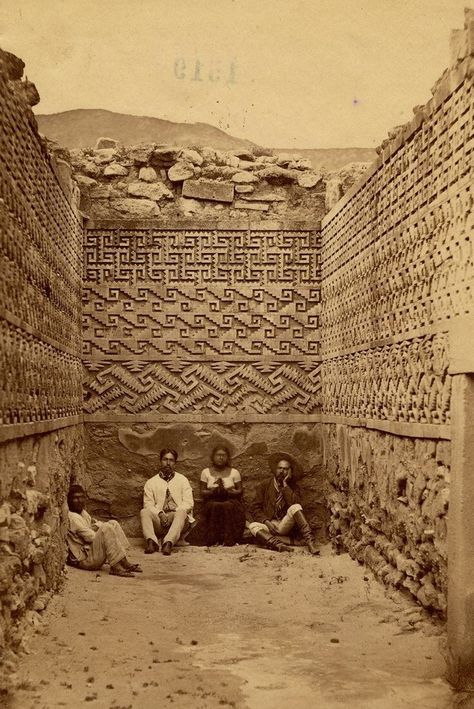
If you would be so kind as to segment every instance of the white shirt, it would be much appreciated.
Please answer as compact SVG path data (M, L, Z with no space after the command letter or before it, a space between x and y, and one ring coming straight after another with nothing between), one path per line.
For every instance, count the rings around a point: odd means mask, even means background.
M236 483L241 481L241 477L239 472L237 469L231 468L230 474L228 476L222 477L223 485L224 488L228 488L232 487ZM215 477L211 473L209 468L207 468L202 471L201 476L201 482L206 482L208 490L209 489L217 487L217 480L220 476Z
M93 527L97 528L102 524L93 519L85 509L80 513L68 511L69 527L67 535L67 543L72 556L79 561L85 559L90 545L94 539L96 532Z
M191 523L195 520L192 516L194 504L192 489L188 479L183 475L175 472L173 478L168 482L161 478L159 474L155 475L146 482L144 488L143 503L143 507L153 509L157 514L162 511L165 503L167 489L175 502L177 509L185 510L187 514L188 519Z

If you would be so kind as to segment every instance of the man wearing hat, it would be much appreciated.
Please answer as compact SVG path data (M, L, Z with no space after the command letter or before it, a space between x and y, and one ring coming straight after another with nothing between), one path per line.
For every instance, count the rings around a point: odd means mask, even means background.
M288 535L297 526L311 554L319 554L313 538L311 529L304 515L300 501L297 487L293 479L293 474L297 467L296 463L289 455L282 455L272 456L274 463L273 467L274 475L260 483L257 487L255 497L250 507L250 514L253 520L248 524L248 528L255 538L269 548L279 551L291 551L291 547L284 543L281 537Z

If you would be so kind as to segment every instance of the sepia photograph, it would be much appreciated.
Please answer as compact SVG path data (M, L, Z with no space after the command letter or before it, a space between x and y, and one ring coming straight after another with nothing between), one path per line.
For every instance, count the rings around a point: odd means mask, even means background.
M0 708L28 709L474 709L474 4L463 0L1 0L0 22Z

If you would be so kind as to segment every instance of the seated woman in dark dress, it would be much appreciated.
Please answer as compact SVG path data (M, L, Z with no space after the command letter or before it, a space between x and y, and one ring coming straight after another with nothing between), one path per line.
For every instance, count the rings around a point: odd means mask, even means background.
M200 483L201 492L204 503L205 539L207 546L222 544L226 546L232 546L240 541L245 528L245 512L242 500L243 493L240 472L231 466L230 453L227 447L218 444L213 450L211 456L211 465L203 470L201 474Z

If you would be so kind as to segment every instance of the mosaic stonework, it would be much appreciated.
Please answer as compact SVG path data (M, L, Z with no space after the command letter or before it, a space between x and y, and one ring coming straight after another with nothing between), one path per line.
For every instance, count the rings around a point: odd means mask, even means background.
M363 183L345 196L323 221L321 333L322 369L322 430L328 501L332 516L329 530L334 543L371 568L382 582L410 592L424 607L445 614L447 606L447 547L451 444L451 422L452 376L448 373L454 347L450 323L473 311L474 249L472 177L473 153L473 105L472 72L466 60L444 74L429 104L418 108L413 122L396 130L381 148L379 158Z
M0 373L1 402L0 419L2 424L33 423L71 416L80 416L82 412L81 369L81 300L82 226L62 189L53 169L50 156L37 134L33 115L18 95L9 89L7 77L0 73L0 98L2 117L0 132L0 268L2 275L0 286L0 325L2 345Z
M126 229L91 228L85 234L84 338L86 413L188 413L231 414L236 411L263 414L275 412L313 413L319 409L320 376L318 331L320 310L319 267L319 231L307 229L197 229L170 228Z
M322 389L326 413L365 419L440 424L450 422L451 377L447 374L448 365L446 336L442 335L421 337L391 345L381 346L331 359L325 365L325 372Z
M473 95L472 82L465 80L458 85L399 147L386 156L361 188L326 217L323 227L321 341L323 360L323 411L391 420L440 423L449 421L450 379L446 374L449 360L449 345L442 333L448 333L450 319L472 312L474 285L474 248L472 170Z
M109 412L129 414L154 413L180 414L184 412L204 412L218 414L252 411L261 414L290 412L311 414L319 409L320 397L320 365L301 362L229 362L223 361L203 362L176 360L157 362L147 362L138 360L125 362L113 361L86 361L87 378L85 383L86 393L84 408L85 413Z

